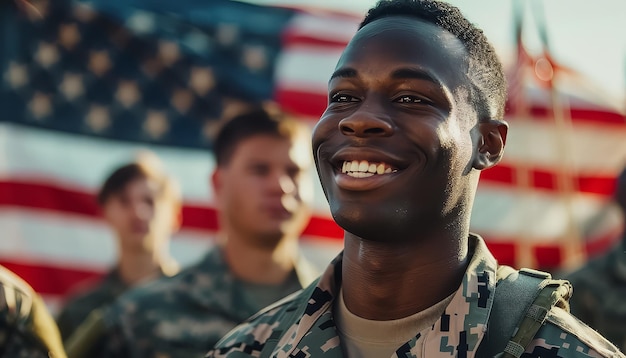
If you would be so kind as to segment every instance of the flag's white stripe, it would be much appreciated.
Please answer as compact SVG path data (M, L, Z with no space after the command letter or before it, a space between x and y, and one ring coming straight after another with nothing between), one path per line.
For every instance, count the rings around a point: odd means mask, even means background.
M197 149L182 149L169 147L142 145L44 130L5 123L0 123L0 179L5 178L42 181L62 187L75 190L95 193L106 176L119 165L132 160L141 149L149 149L158 155L169 174L177 179L180 184L186 202L192 204L209 205L213 195L210 183L210 175L214 167L214 160L208 151ZM313 205L316 212L327 213L328 205L324 198L315 171L311 170L310 174L314 200Z
M295 46L289 48L282 52L277 61L276 72L277 85L282 89L319 94L326 97L328 81L341 54L341 50L334 47L320 46Z
M0 176L41 176L45 179L73 185L83 190L91 191L98 188L104 178L116 167L133 159L141 149L149 149L155 152L163 162L167 171L176 174L181 182L184 196L197 200L208 200L211 196L209 180L213 159L208 151L149 146L44 130L5 123L0 123Z
M343 48L348 43L357 30L360 19L354 18L354 19L344 16L325 15L301 13L291 19L286 31L292 35L312 37L319 40L341 43Z
M0 208L0 225L3 229L3 238L0 242L0 257L15 259L19 257L21 261L65 267L72 267L88 270L101 271L110 266L116 259L117 249L114 237L103 221L82 216L67 214L60 214L21 208ZM187 265L197 259L211 243L211 238L208 233L202 233L186 230L177 234L171 243L171 253L183 265Z
M471 227L473 231L489 236L529 240L558 240L567 239L567 226L570 219L569 209L570 205L555 192L530 191L526 192L513 190L509 187L504 187L496 185L481 186L476 198L472 215ZM607 202L595 194L574 194L571 205L571 212L575 223L580 228L580 232L595 236L608 232L619 226L621 222L621 217L617 208L607 207ZM600 221L598 215L604 216Z
M568 160L575 173L592 176L596 175L609 176L616 175L615 168L622 168L626 161L626 125L612 125L594 124L587 122L577 122L569 129L561 130L551 121L540 121L517 119L511 119L509 132L503 161L512 165L521 164L537 168L545 168L553 170L558 167L564 160ZM567 158L562 158L564 153Z
M114 263L117 256L117 249L114 237L103 221L82 216L67 214L59 214L23 208L0 208L0 225L3 237L0 241L0 259L18 260L24 264L47 265L90 271L104 271ZM170 246L171 254L183 267L197 261L213 243L213 232L184 230L172 237ZM326 264L340 249L342 244L340 240L307 239L301 242L305 256L317 265Z

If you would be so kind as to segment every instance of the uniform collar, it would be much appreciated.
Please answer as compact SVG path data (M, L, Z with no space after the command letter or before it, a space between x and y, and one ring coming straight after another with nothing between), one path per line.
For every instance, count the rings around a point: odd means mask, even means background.
M227 264L221 247L216 245L209 250L202 260L195 265L187 269L181 274L179 279L184 280L193 280L193 282L189 282L188 289L193 300L205 308L215 309L233 316L238 321L242 321L258 311L258 307L242 307L232 303L241 302L241 297L237 297L235 286L237 280L229 269ZM301 285L305 287L312 283L319 275L318 270L303 257L299 256L295 264L295 268L296 274Z
M421 347L425 347L427 352L426 356L442 354L440 349L449 350L451 355L455 352L465 351L468 357L472 356L483 339L493 302L496 280L497 262L488 249L482 238L477 235L469 234L469 254L471 258L462 282L450 303L443 314L430 330L419 334L400 348L398 356L421 356L422 352L413 352ZM334 298L339 294L342 280L341 274L342 256L341 252L326 269L308 301L309 306L313 305L316 307L308 307L297 325L291 327L290 331L283 335L278 345L284 347L293 347L297 348L300 343L306 344L312 331L329 334L328 330L322 327L334 326L332 311ZM421 339L426 340L422 346L416 343ZM334 337L324 337L339 339L335 330Z

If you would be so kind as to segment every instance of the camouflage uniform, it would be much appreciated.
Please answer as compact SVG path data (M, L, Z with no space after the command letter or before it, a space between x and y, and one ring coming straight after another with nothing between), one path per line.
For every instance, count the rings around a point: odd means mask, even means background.
M574 287L574 295L570 301L572 313L598 331L604 336L622 349L622 351L626 351L626 236L621 243L604 255L592 260L585 266L568 277Z
M57 323L63 340L65 341L87 317L94 310L113 303L117 297L127 290L127 286L121 279L116 269L114 269L107 274L97 285L89 285L89 289L78 289L75 291L82 292L75 296L71 297L65 304L57 319Z
M341 253L331 264L319 280L306 289L287 298L270 307L229 333L208 353L207 357L240 357L257 356L267 342L276 342L271 357L344 357L341 342L333 319L334 299L340 288L342 257ZM471 260L461 285L443 314L434 325L421 332L417 332L413 338L398 348L392 357L475 357L476 351L485 334L493 301L497 263L480 237L470 235ZM522 357L625 357L616 348L591 329L562 309L554 307L548 314L547 321L537 333ZM295 314L298 320L281 332L280 318ZM293 307L296 301L306 302L305 306ZM306 295L306 300L301 301L297 295Z
M121 294L130 288L122 281L117 269L113 269L100 281L97 284L89 283L81 288L75 289L79 293L68 300L58 317L57 322L64 343L70 354L68 343L71 336L76 332L78 327L86 321L90 314L100 314L99 310L104 309L115 301ZM162 276L172 276L178 272L178 265L173 261L162 264L161 271ZM90 356L94 355L102 349L103 342L94 343L87 355Z
M66 354L63 350L60 335L54 321L48 312L43 301L32 289L29 285L4 267L0 266L0 357L18 358L23 357L35 358L42 357L65 358Z
M268 304L300 289L315 280L319 273L301 259L298 264L289 285L281 285L289 291L269 302L258 302L254 293L246 292L246 287L231 274L223 258L220 248L213 248L199 263L170 278L162 279L123 295L111 309L105 313L104 324L107 337L107 345L104 352L104 357L201 357L227 332Z

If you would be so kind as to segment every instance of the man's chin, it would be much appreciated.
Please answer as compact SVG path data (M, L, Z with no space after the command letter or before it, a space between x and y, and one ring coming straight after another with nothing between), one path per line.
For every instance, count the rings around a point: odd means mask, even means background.
M124 239L122 245L124 249L133 252L141 252L152 251L154 248L154 240L150 237L149 237L144 234L138 234L136 235L130 235Z

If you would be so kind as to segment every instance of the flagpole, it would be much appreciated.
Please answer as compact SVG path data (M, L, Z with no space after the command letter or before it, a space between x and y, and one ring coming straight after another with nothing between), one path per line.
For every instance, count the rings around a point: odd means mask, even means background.
M561 266L565 269L572 269L583 263L585 256L583 239L574 212L575 194L578 190L575 180L574 166L570 154L570 147L573 129L569 103L566 98L561 99L557 89L559 70L554 64L550 55L551 53L543 3L534 1L534 8L538 23L538 28L543 47L544 58L538 60L535 69L536 73L540 78L545 79L549 86L551 105L556 131L555 137L557 156L560 160L557 166L557 185L562 204L565 210L566 218L566 226L564 236L560 238L561 244L561 249L565 256ZM545 66L542 70L541 66Z
M514 31L517 54L516 62L512 79L514 84L510 88L510 95L509 99L513 106L511 114L518 123L528 121L530 114L528 103L526 100L525 91L526 72L528 64L528 57L526 52L523 47L522 35L524 15L524 8L522 0L515 0L513 6ZM515 176L515 184L519 199L522 215L518 220L522 223L521 228L516 234L516 247L515 262L517 267L525 267L534 268L537 264L533 250L533 242L531 234L528 229L531 226L526 224L532 220L527 213L532 211L528 208L529 203L528 199L532 190L532 178L529 166L525 163L520 163L516 165Z

